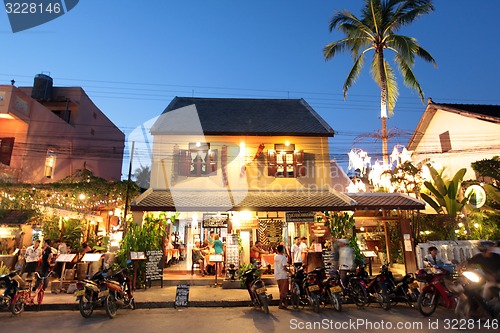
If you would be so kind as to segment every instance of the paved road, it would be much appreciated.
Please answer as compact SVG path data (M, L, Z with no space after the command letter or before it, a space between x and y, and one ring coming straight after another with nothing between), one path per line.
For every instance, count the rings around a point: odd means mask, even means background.
M77 311L56 311L26 312L18 317L13 317L7 312L0 313L0 328L1 333L34 332L66 333L81 332L89 333L96 332L116 332L121 333L136 332L140 333L157 332L225 333L230 332L244 333L249 332L293 332L297 331L316 332L340 331L345 332L443 332L447 331L478 332L498 332L498 326L485 328L483 322L480 329L479 323L454 322L454 317L448 310L440 309L430 318L424 318L415 310L403 306L392 309L387 312L374 306L359 310L354 306L344 306L343 312L339 313L327 308L316 314L308 309L295 310L281 310L273 306L270 315L266 315L259 311L250 307L212 308L156 309L120 310L114 319L107 319L104 310L96 310L90 319L83 319ZM469 325L469 329L460 330L460 323L465 329Z

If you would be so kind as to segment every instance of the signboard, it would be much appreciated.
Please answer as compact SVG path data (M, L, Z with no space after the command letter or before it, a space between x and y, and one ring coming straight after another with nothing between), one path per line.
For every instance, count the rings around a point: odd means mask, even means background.
M72 262L76 255L77 254L59 254L57 257L56 262Z
M154 251L156 250L147 250L146 253L146 271L145 273L146 277L146 281L163 280L163 252L160 250Z
M203 228L226 228L228 227L229 215L227 214L203 214Z
M311 223L315 221L314 220L315 212L309 211L307 212L286 212L286 222L307 222Z
M209 261L212 262L223 262L223 255L219 254L214 254L209 256Z
M182 306L187 307L188 305L189 291L190 285L186 284L179 284L181 285L177 285L175 301L175 307L179 307Z
M283 220L279 219L259 219L259 240L265 244L270 244L268 243L274 244L278 243L282 240L283 226Z
M146 258L144 252L130 252L131 261L132 260L145 260Z
M82 259L83 262L95 262L100 260L102 255L101 253L85 253Z
M476 185L470 185L465 192L465 197L469 197L469 201L468 203L474 208L479 208L483 206L486 202L486 193L482 186Z

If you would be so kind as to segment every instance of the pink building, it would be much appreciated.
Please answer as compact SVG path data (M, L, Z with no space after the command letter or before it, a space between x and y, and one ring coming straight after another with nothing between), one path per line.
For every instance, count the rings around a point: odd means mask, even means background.
M42 74L35 76L34 87L16 87L12 85L0 85L0 181L28 183L48 183L58 181L72 174L79 169L89 169L96 176L109 180L120 180L125 136L90 99L81 87L52 87L52 77Z

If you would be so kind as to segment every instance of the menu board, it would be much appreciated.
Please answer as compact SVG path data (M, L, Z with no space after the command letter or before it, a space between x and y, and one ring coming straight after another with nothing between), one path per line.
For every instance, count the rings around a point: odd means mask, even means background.
M175 307L184 306L188 306L189 291L190 285L186 284L180 284L182 285L177 285L175 301Z
M229 215L227 214L203 214L203 228L226 228L228 227Z
M146 253L146 281L163 280L163 252L160 250L147 250Z

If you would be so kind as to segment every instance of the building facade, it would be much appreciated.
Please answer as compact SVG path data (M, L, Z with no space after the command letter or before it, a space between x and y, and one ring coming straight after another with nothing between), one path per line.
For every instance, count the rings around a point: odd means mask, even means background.
M426 109L408 145L408 150L413 151L414 162L430 161L444 167L445 176L452 177L461 168L468 169L463 179L476 179L470 163L485 159L490 159L494 156L500 155L500 106L489 105L448 104L434 103L430 98Z
M92 171L93 175L109 180L120 180L125 136L92 101L81 87L52 87L52 78L44 74L36 75L33 87L17 87L13 85L0 85L0 175L3 181L30 183L52 183L71 175L77 170L86 169Z

